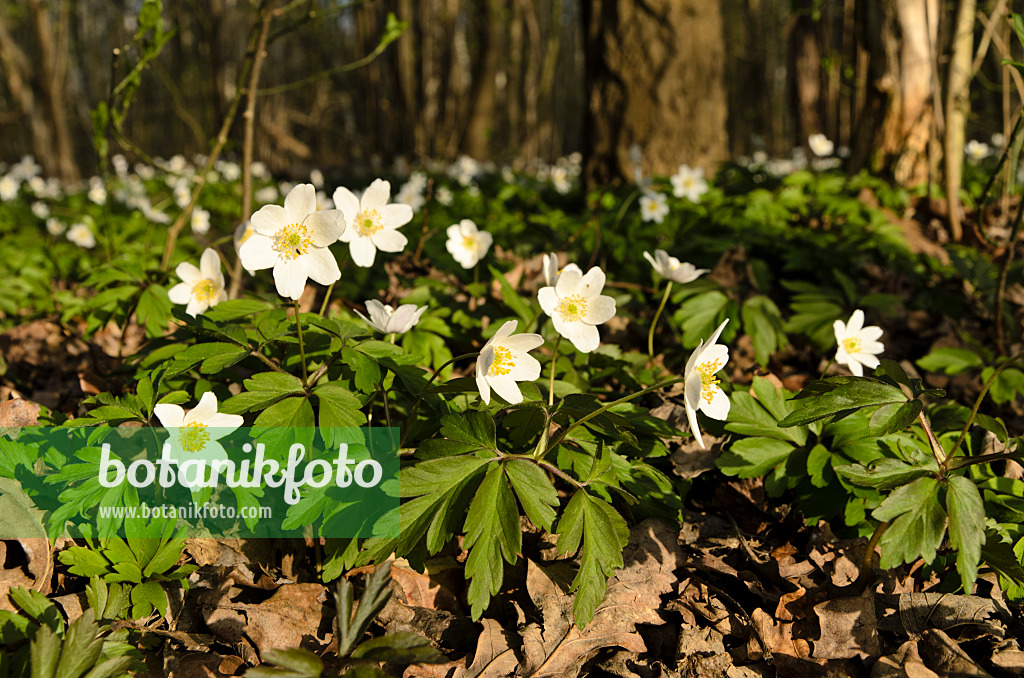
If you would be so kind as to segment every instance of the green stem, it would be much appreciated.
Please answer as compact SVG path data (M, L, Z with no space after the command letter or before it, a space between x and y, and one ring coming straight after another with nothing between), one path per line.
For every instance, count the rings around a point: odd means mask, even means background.
M299 306L298 300L293 300L294 307L300 353L302 374L302 382L304 387L306 387L308 378L306 364L303 336L301 326Z
M946 458L950 459L954 457L963 441L966 437L975 419L981 404L984 398L997 376L1008 366L1024 357L1024 351L1023 351L1008 359L994 369L993 373L985 383L976 400L968 419L957 440Z
M950 464L949 470L955 470L977 464L994 462L1006 459L1011 459L1019 462L1024 460L1024 452L1019 451L1015 452L1008 452L987 454L976 457L960 457L956 463Z
M335 283L331 283L327 289L323 302L319 311L319 316L324 317L326 312L328 308L330 297L334 287Z
M479 351L474 353L466 354L454 357L445 363L433 374L425 387L420 393L416 400L408 418L408 428L402 438L399 447L404 447L410 429L415 422L415 418L423 398L428 391L435 380L445 368L459 360L480 356Z
M652 322L648 338L648 345L649 357L653 360L653 340L657 325L663 310L668 300L672 286L672 280L668 280L663 297Z
M557 338L553 353L550 370L548 407L553 406L554 396L554 389L555 369L558 356L558 352L562 336L559 334Z
M548 446L548 450L554 449L557 445L561 443L572 430L592 419L606 412L616 406L630 401L640 396L684 381L686 377L679 377L674 379L662 382L627 396L625 396L609 403L570 424L558 434L558 435Z
M496 460L511 459L517 459L527 461L534 463L555 475L574 487L578 490L581 490L587 485L575 479L570 476L557 467L547 462L538 459L530 455L508 454L497 457Z

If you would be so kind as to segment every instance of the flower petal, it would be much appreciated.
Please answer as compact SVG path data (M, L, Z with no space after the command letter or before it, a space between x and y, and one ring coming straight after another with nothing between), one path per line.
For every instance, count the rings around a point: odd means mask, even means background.
M616 302L612 297L601 295L589 300L583 320L588 323L594 325L601 324L606 322L616 315Z
M564 330L560 332L565 338L569 339L577 350L584 353L588 353L597 349L600 343L600 336L596 326L590 325L576 321L578 322L561 323ZM555 318L555 325L557 330L560 321Z
M360 200L360 204L363 209L379 209L386 205L390 196L391 189L388 181L381 179L376 179L365 190Z
M178 428L182 426L185 414L184 409L179 405L163 403L155 405L153 411L163 428Z
M847 326L847 332L851 335L858 335L863 327L864 319L864 312L860 309L856 309L851 316Z
M524 353L516 357L515 365L510 370L508 376L517 381L533 381L538 379L541 374L541 364L536 358Z
M352 239L350 243L350 250L353 261L357 266L364 267L369 267L373 265L377 249L369 237L361 236Z
M398 228L410 222L413 217L413 210L409 205L401 204L391 204L383 207L380 211L384 226L391 229Z
M199 270L203 278L214 279L217 275L221 273L221 261L216 250L210 248L206 248L203 253L200 260L200 266Z
M182 282L168 290L168 299L174 304L186 304L190 302L192 285Z
M199 269L194 265L188 262L182 262L176 267L175 272L182 282L190 285L194 284L204 277Z
M712 401L702 400L700 410L704 412L710 418L722 421L726 420L730 410L731 404L727 396L718 386L711 388L712 394Z
M306 272L309 278L323 285L329 285L340 279L341 275L337 262L332 252L327 247L313 247L308 250L301 260L306 268Z
M184 420L185 424L196 423L207 425L210 418L217 414L217 399L215 394L211 391L207 391L201 398L197 406L185 415Z
M321 210L310 213L303 222L313 239L313 245L317 247L325 247L338 240L346 229L346 222L342 211L336 210Z
M529 351L537 348L543 344L544 340L541 335L533 333L526 333L504 338L500 343L508 348L515 354L524 354Z
M303 223L306 217L317 210L316 203L316 190L312 184L307 183L297 185L293 187L284 200L284 208L288 215L288 223Z
M578 292L580 287L582 276L581 272L577 270L572 270L566 267L559 277L554 289L558 297L562 298L570 296Z
M687 400L684 404L691 431L702 450L706 449L703 440L696 415L696 411Z
M239 257L244 268L251 273L255 271L273 267L278 263L279 255L273 248L273 241L268 237L256 234L246 240L239 249Z
M489 384L494 391L504 399L511 404L518 404L524 401L523 396L515 380L509 374L504 376L494 377L488 378Z
M403 251L408 242L406 236L396 230L383 229L372 234L369 239L376 248L385 252L399 252Z
M266 205L251 216L250 220L250 224L255 232L267 236L273 236L281 228L289 223L288 218L288 214L284 207L277 205Z
M538 294L538 300L544 312L549 316L553 316L559 303L559 299L554 287L547 286L539 289Z
M306 271L301 259L287 260L281 259L274 267L273 273L277 292L283 297L298 300L304 290L307 277Z
M476 378L476 382L482 399L486 405L489 404L490 396L490 386L486 377L480 375L478 367L478 375Z

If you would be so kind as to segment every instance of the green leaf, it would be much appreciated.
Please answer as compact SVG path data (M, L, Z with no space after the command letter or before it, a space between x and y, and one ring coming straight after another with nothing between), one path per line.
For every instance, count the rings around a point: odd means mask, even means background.
M751 337L754 348L756 361L762 366L766 366L771 355L788 344L788 340L785 333L781 313L773 301L765 295L755 295L748 298L741 307L741 315L744 332Z
M296 648L283 650L275 649L268 649L263 654L264 661L272 663L289 670L295 674L295 678L319 678L324 669L322 660L310 651ZM252 676L254 672L248 671L245 676Z
M727 475L743 478L752 478L762 476L789 458L795 448L791 443L767 437L740 438L731 444L727 452L721 455L716 462L720 470Z
M139 619L149 615L153 609L157 610L161 615L166 616L168 608L168 602L166 594L159 582L151 581L132 587L130 598L133 605L132 614L132 619Z
M950 375L960 374L968 369L982 367L984 363L981 356L971 350L951 347L941 347L933 350L927 355L918 360L917 365L921 368L933 372L943 372Z
M303 397L289 397L270 406L259 415L253 423L253 427L308 428L313 428L315 424L313 409L307 398Z
M878 366L875 371L876 376L887 376L897 383L911 387L911 380L901 365L897 362L888 358L881 358Z
M290 374L274 371L270 371L255 374L243 381L246 391L262 391L279 394L300 394L304 392L304 388L300 379Z
M580 569L572 584L572 590L576 592L573 608L576 625L581 628L592 620L597 607L606 593L608 578L623 565L622 551L628 541L629 531L625 520L606 502L590 495L584 490L579 490L573 496L558 522L559 535L556 548L560 554L575 553L582 544Z
M888 458L883 458L866 466L858 464L841 465L834 468L835 472L855 484L878 489L890 489L907 483L929 473L929 469L913 466L896 459Z
M946 496L946 506L949 516L949 527L950 541L957 552L957 569L960 574L964 592L968 595L972 593L981 556L981 550L985 540L985 511L982 498L976 484L964 476L950 476Z
M94 620L96 613L92 610L87 610L75 623L70 625L66 634L60 658L55 674L56 678L78 678L94 667L102 652L104 643L102 639L97 637L99 629Z
M797 397L790 401L794 406L794 410L778 423L782 427L806 424L838 414L866 407L881 405L893 402L903 403L909 400L901 389L871 378L863 377L838 377L811 382Z
M337 383L324 383L314 388L314 394L318 397L319 405L319 423L321 428L359 427L365 425L368 417L361 411L361 403L352 392Z
M791 395L788 391L776 389L770 381L761 377L755 377L753 383L756 398L744 391L736 391L731 396L731 408L725 427L727 431L748 436L762 436L791 441L800 447L807 441L808 429L800 427L779 428L779 420L787 415L792 409L791 401L784 401L782 397Z
M404 631L389 634L363 642L351 654L351 658L378 662L385 661L399 664L422 663L441 663L446 662L447 658L431 645L429 640L415 633Z
M508 306L518 317L523 324L522 329L531 322L535 315L528 304L524 301L507 280L505 276L493 266L489 265L488 267L494 279L498 281L503 300Z
M707 338L724 318L729 299L725 294L717 290L713 290L688 298L673 317L681 318L684 348L693 348L698 344L701 338Z
M868 434L873 437L881 437L894 432L902 431L912 424L923 409L923 403L917 399L902 403L890 403L882 406L873 413L869 421Z
M224 301L209 309L204 314L208 319L218 322L231 321L250 316L254 316L273 307L264 301L248 299L237 299Z
M470 505L464 528L465 535L464 548L469 550L465 573L471 579L468 596L474 621L480 618L493 596L499 591L503 578L503 561L514 564L521 547L521 535L518 510L501 464L494 464L488 471L480 485Z
M547 474L536 464L525 460L514 459L507 462L505 466L506 474L525 513L533 524L551 533L556 513L553 507L557 507L559 502L557 492Z
M472 479L490 462L486 459L469 455L423 461L403 471L400 486L401 497L417 497L401 506L402 536L396 548L403 555L422 538L429 528L428 550L432 546L439 549L457 527L450 524L453 516L448 515L451 502Z
M1005 444L1009 439L1009 435L1004 422L998 417L992 417L978 412L975 417L975 423L996 435L999 441Z
M884 500L880 506L871 513L876 520L891 522L880 540L882 552L880 566L885 570L903 563L911 563L921 556L928 565L933 561L945 533L946 514L939 500L939 481L931 477L922 477L898 488Z
M465 414L458 414L446 415L441 418L441 425L440 432L444 437L461 442L477 444L486 449L496 449L496 428L494 418L486 412L472 412Z

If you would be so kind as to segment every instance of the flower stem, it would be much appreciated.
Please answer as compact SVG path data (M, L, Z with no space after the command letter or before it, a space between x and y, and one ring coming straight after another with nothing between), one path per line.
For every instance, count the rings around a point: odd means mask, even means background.
M327 289L325 296L318 314L323 318L328 308L329 302L335 283L331 283Z
M308 377L307 372L303 336L301 326L299 304L298 300L293 300L294 307L300 353L302 373L302 380L304 388L307 384Z
M549 396L548 405L549 407L553 406L554 396L554 388L555 368L558 356L558 351L562 337L560 333L557 338L553 353L550 370L549 389Z
M437 370L433 374L427 384L420 393L416 400L408 418L408 427L402 438L399 447L404 447L410 429L415 422L415 418L423 398L435 380L445 368L460 360L479 356L479 352L475 352L454 357L446 362Z
M649 357L653 360L653 339L659 319L669 297L671 290L673 281L668 280L663 297L651 325L648 338L648 345Z

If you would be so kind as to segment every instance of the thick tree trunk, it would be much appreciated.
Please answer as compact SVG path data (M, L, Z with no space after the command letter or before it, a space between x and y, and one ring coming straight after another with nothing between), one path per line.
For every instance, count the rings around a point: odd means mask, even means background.
M969 88L973 50L973 30L975 23L976 0L960 0L958 15L954 29L953 50L950 60L947 84L945 141L944 145L946 189L949 203L950 229L953 240L959 241L962 236L960 190L962 183L962 166L964 153L966 120L970 109Z
M672 174L681 163L708 168L727 157L727 107L724 80L724 43L719 3L700 0L595 0L582 3L586 46L586 83L589 99L585 123L585 173L588 183L612 181L633 175L628 149L637 143L644 152L644 173Z
M940 7L938 0L897 0L891 3L866 3L862 37L869 57L866 101L855 127L851 159L852 170L868 166L872 171L889 173L897 183L910 186L928 181L938 157L938 149L934 143L936 87L938 82L935 57Z

